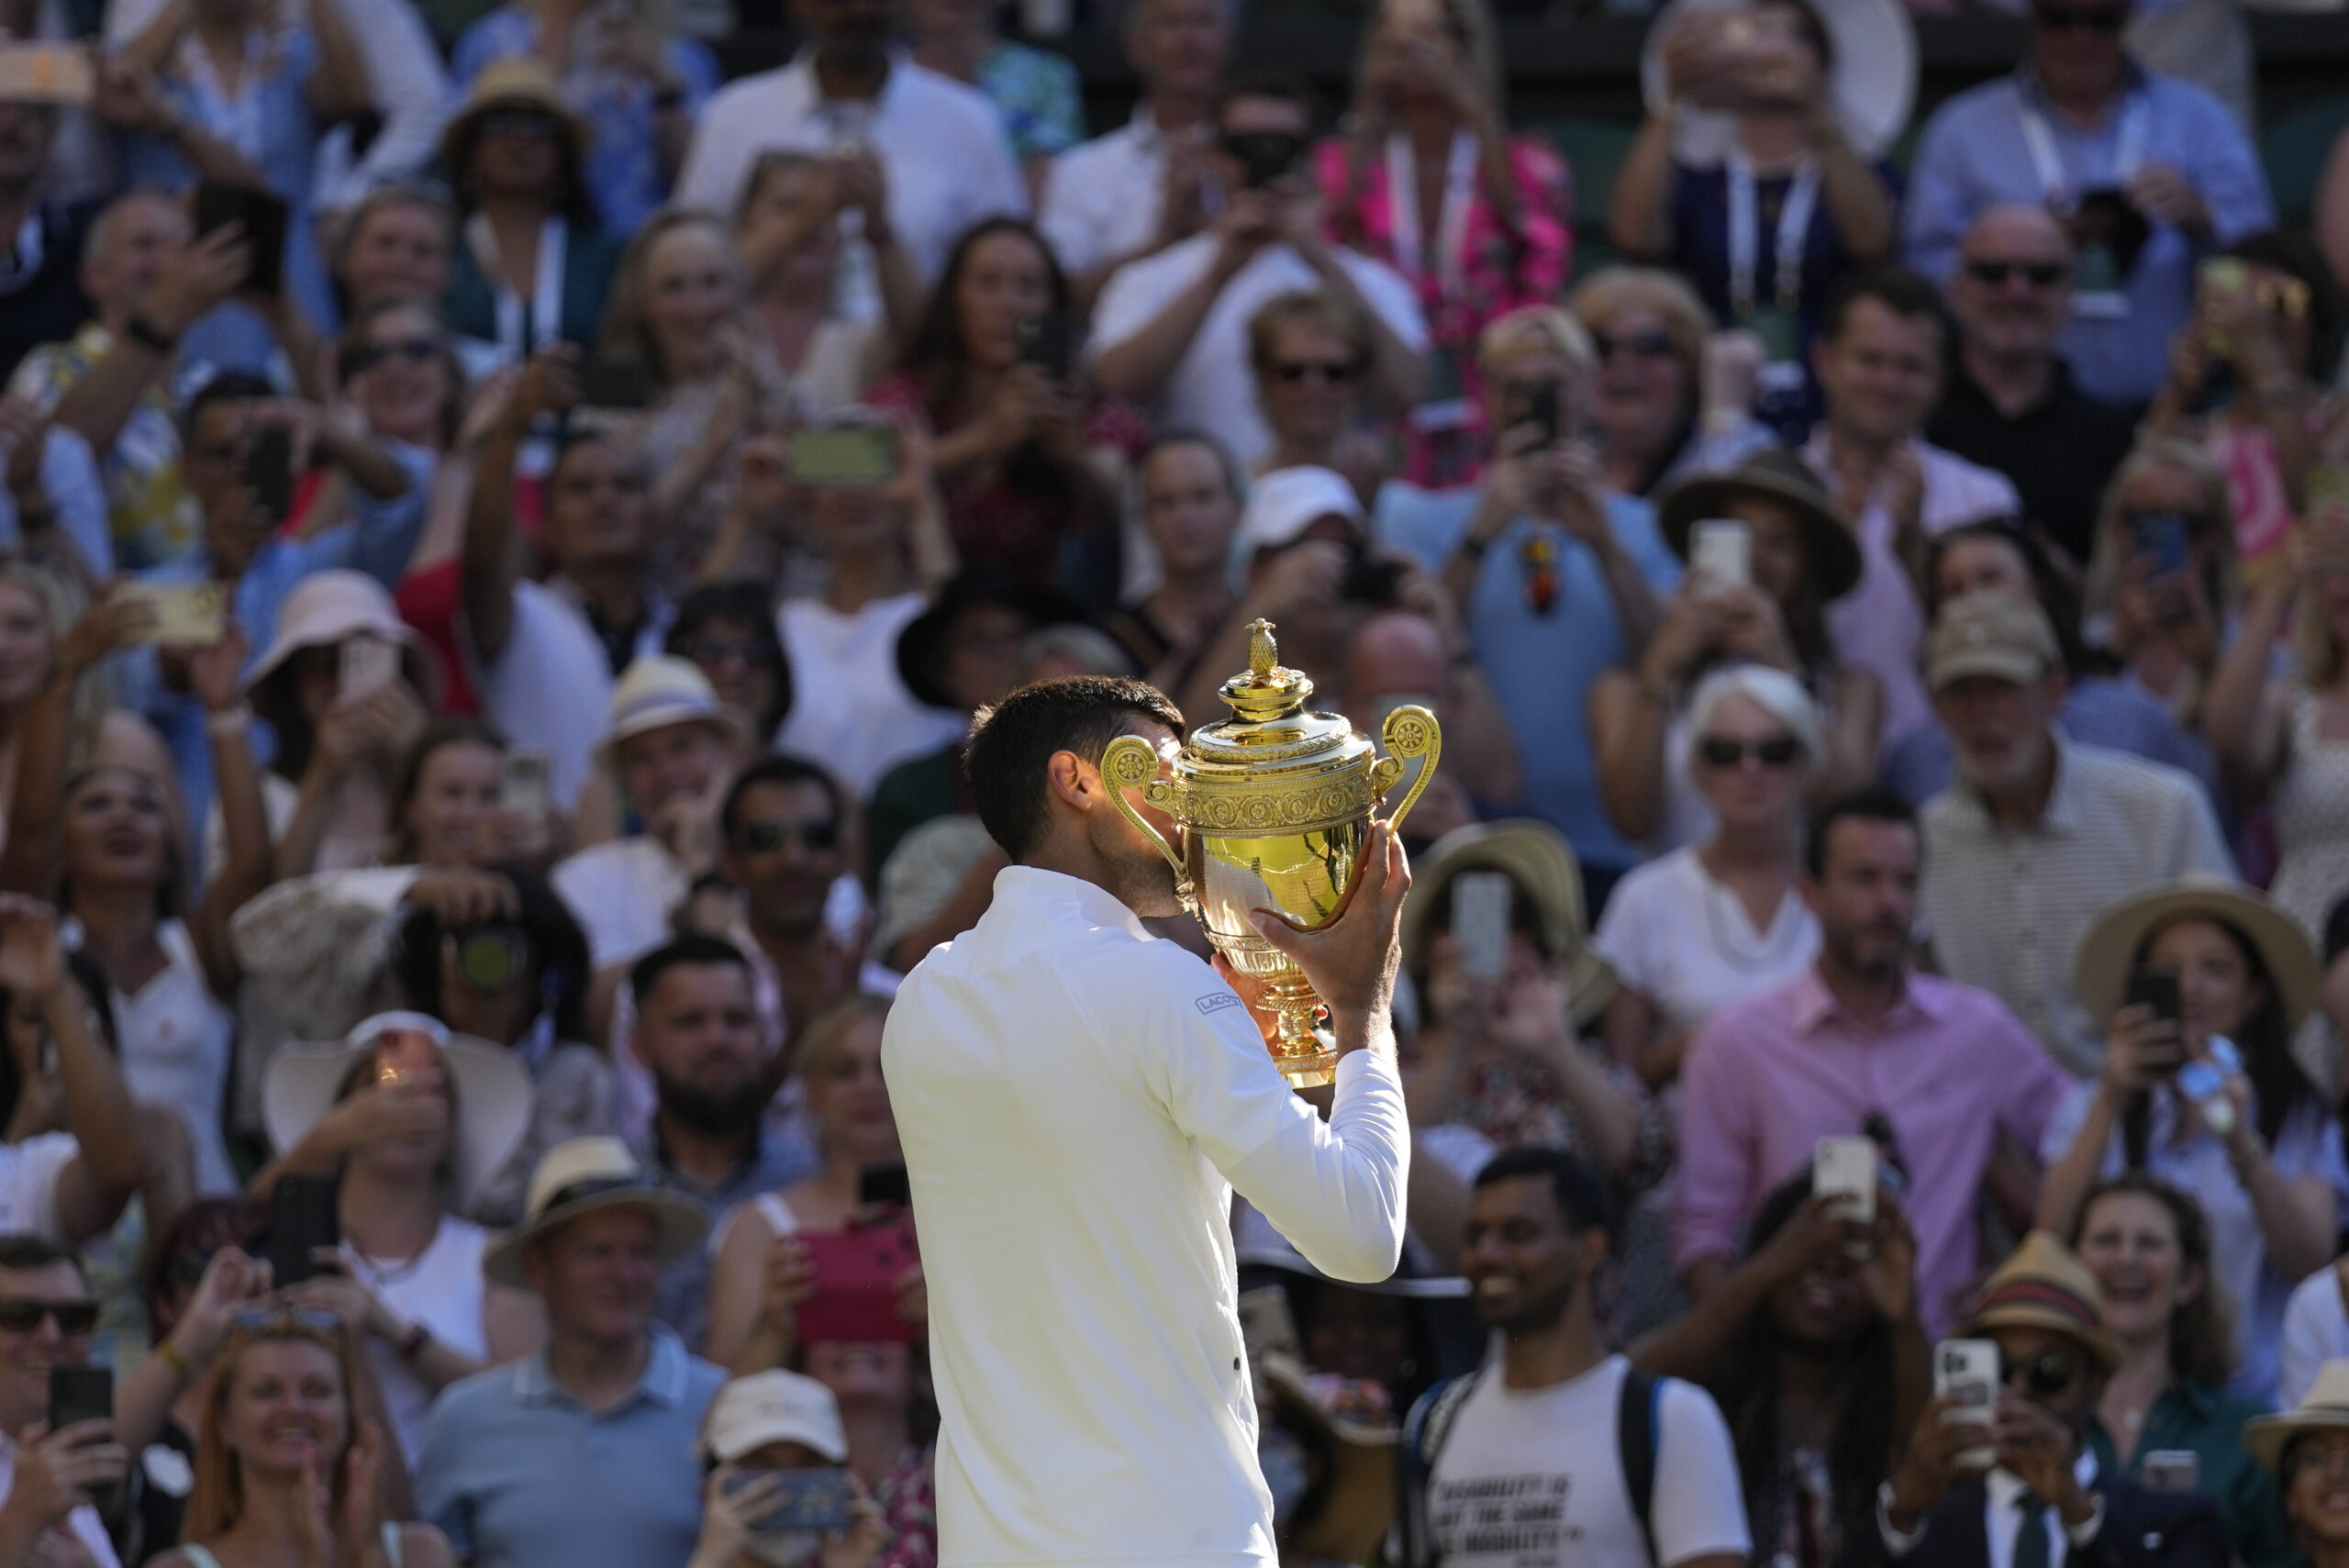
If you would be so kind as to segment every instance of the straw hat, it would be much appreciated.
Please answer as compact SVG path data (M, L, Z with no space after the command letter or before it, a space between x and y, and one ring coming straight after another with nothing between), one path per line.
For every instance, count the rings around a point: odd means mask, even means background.
M2240 934L2258 953L2284 1007L2286 1031L2295 1030L2317 1006L2323 973L2313 946L2297 923L2255 889L2208 873L2192 874L2125 898L2104 908L2079 945L2074 968L2076 995L2099 1028L2106 1025L2120 1006L2129 972L2147 940L2159 929L2185 916L2218 920Z
M391 596L373 577L353 571L331 568L306 575L288 595L280 609L273 640L246 673L243 684L248 693L257 691L295 654L307 648L334 646L355 637L373 636L396 644L413 658L404 661L407 674L424 680L420 691L429 704L438 705L438 668L420 636L400 617Z
M453 175L458 154L474 136L480 118L495 109L531 108L552 116L562 128L573 169L584 161L588 147L587 129L564 95L560 80L549 63L533 54L508 56L484 66L474 78L464 102L445 125L440 145L440 159Z
M1618 984L1612 971L1590 947L1578 865L1566 841L1549 824L1531 819L1510 819L1460 828L1438 840L1413 870L1413 895L1405 900L1399 928L1404 968L1417 973L1425 961L1428 913L1449 881L1463 871L1483 869L1503 871L1535 905L1548 946L1566 963L1574 1022L1579 1029L1599 1016Z
M595 756L599 766L612 767L614 749L628 739L675 725L703 724L727 740L740 742L746 739L743 716L718 699L705 674L688 660L666 654L651 654L635 659L621 674L608 700L607 729L596 744Z
M534 1095L529 1073L513 1053L468 1037L454 1036L436 1018L416 1012L394 1011L364 1018L338 1041L295 1043L279 1051L271 1062L263 1086L264 1124L273 1148L281 1153L292 1148L331 1110L353 1068L374 1052L379 1037L391 1030L416 1030L432 1037L440 1062L451 1080L456 1119L452 1131L451 1158L458 1209L471 1210L483 1186L500 1171L527 1131Z
M522 1264L526 1250L534 1240L580 1216L615 1207L636 1206L651 1213L659 1229L656 1260L662 1267L692 1253L707 1237L709 1220L699 1205L658 1184L618 1138L602 1135L571 1139L551 1149L540 1161L529 1183L525 1223L485 1254L483 1272L491 1282L517 1289L532 1289Z
M2255 1417L2246 1422L2241 1434L2243 1446L2253 1459L2270 1471L2279 1469L2284 1449L2294 1436L2310 1430L2349 1428L2349 1359L2335 1358L2324 1362L2315 1381L2298 1406L2289 1411Z
M834 1395L824 1384L805 1375L779 1368L732 1379L720 1386L707 1409L701 1446L705 1457L727 1464L772 1443L785 1441L800 1443L835 1465L845 1463L848 1456L844 1429Z
M2092 1273L2073 1251L2049 1232L2034 1229L1984 1284L1969 1318L1956 1331L1960 1337L1976 1337L1998 1328L2029 1328L2053 1331L2071 1338L2094 1357L2108 1374L2120 1365L2124 1351L2119 1338L2102 1325L2100 1290Z
M1668 546L1685 562L1688 558L1692 530L1696 521L1725 516L1731 504L1755 496L1791 508L1802 531L1807 559L1825 601L1839 598L1858 584L1864 563L1853 528L1835 506L1819 477L1801 458L1782 449L1770 448L1753 453L1730 471L1690 475L1669 486L1657 501L1659 528Z
M1829 93L1843 132L1863 159L1873 161L1884 155L1909 121L1918 86L1918 50L1914 28L1905 9L1892 0L1804 0L1828 34L1833 54ZM1674 153L1680 161L1703 169L1720 165L1734 143L1734 118L1726 112L1681 106L1675 116ZM1663 112L1669 105L1661 45L1672 28L1689 14L1736 8L1749 0L1674 0L1655 18L1644 38L1641 66L1643 100L1650 112Z
M1257 1362L1276 1410L1290 1418L1302 1434L1317 1440L1329 1466L1318 1507L1297 1523L1290 1550L1300 1556L1339 1562L1360 1562L1386 1537L1395 1522L1397 1455L1401 1432L1393 1425L1371 1426L1331 1413L1311 1394L1307 1368L1289 1356L1268 1351Z

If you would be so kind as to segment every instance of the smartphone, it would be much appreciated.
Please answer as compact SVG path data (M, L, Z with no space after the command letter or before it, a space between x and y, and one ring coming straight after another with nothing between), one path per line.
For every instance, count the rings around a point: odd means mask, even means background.
M2138 515L2132 520L2132 553L2150 562L2154 574L2160 577L2182 575L2188 569L2190 529L2187 518L2181 514L2166 512Z
M589 409L625 411L640 409L647 405L649 395L645 373L640 366L608 361L590 360L580 364L574 373L579 392L578 407Z
M254 493L263 512L275 523L284 523L291 513L294 478L291 432L283 427L270 426L253 432L244 467L244 482Z
M500 762L499 809L525 820L535 821L546 815L551 800L551 764L548 753L542 749L517 746L508 749Z
M1495 871L1461 872L1453 884L1452 932L1458 945L1463 971L1476 981L1497 982L1504 976L1508 963L1512 892L1510 878L1505 873Z
M70 45L25 42L0 43L0 102L79 106L87 105L95 95L95 72L92 54L83 48Z
M2144 1488L2153 1492L2176 1495L2192 1494L2199 1489L2199 1453L2189 1450L2164 1450L2148 1452L2142 1461L2138 1480Z
M1690 534L1689 567L1709 590L1750 586L1752 527L1740 519L1714 518L1695 521Z
M816 1269L817 1291L798 1310L796 1327L798 1342L912 1342L920 1331L898 1315L896 1305L896 1281L918 1259L908 1226L887 1224L841 1231L799 1233Z
M1073 367L1075 341L1074 318L1065 312L1054 311L1021 321L1019 331L1019 358L1022 362L1037 364L1054 381L1066 380Z
M1813 1147L1813 1188L1815 1195L1831 1199L1838 1218L1855 1223L1873 1224L1876 1215L1877 1147L1872 1140L1864 1136L1821 1137Z
M1295 1356L1301 1352L1301 1342L1286 1288L1273 1284L1241 1293L1236 1303L1246 1353L1252 1362L1269 1351Z
M1504 402L1503 428L1531 424L1541 429L1543 445L1555 443L1560 432L1559 389L1557 383L1550 382L1534 386L1513 389Z
M124 590L126 595L151 603L156 618L139 639L144 643L163 646L208 647L217 643L225 633L228 613L228 589L220 584L132 584Z
M1344 601L1384 608L1393 606L1397 601L1403 571L1402 564L1397 561L1372 556L1366 551L1357 551L1340 584L1340 595Z
M786 471L791 483L813 486L886 484L897 472L897 448L895 429L885 425L852 425L802 428L786 435Z
M729 1497L760 1483L773 1483L779 1486L779 1494L767 1509L751 1521L755 1537L843 1531L854 1524L855 1488L849 1471L843 1468L746 1470L731 1473L722 1485Z
M254 186L205 180L196 189L194 214L194 229L200 237L231 222L242 224L244 236L251 250L252 262L243 286L267 297L275 298L281 291L284 256L290 216L287 204L269 191Z
M1953 1397L1961 1407L1944 1412L1943 1420L1980 1425L1987 1436L1992 1425L1999 1384L1999 1353L1997 1342L1986 1340L1950 1340L1942 1341L1934 1350L1934 1396ZM1957 1457L1958 1469L1970 1472L1986 1472L1996 1463L1996 1447L1987 1442L1963 1450Z
M430 1033L423 1029L393 1028L381 1030L375 1037L374 1045L379 1084L395 1085L409 1081L438 1064L437 1043Z
M2179 972L2173 967L2138 964L2131 967L2124 991L2123 1004L2149 1006L2157 1019L2175 1022L2181 1018L2182 1005Z
M48 1429L53 1433L72 1425L100 1419L112 1420L114 1414L112 1367L103 1364L51 1364L49 1370Z
M339 1179L306 1175L282 1176L272 1194L269 1234L274 1286L281 1289L328 1272L315 1262L314 1253L317 1249L340 1247Z
M907 1210L911 1208L909 1174L905 1162L899 1162L865 1168L861 1173L859 1181L859 1207L887 1205Z
M1241 164L1244 187L1257 190L1269 185L1295 169L1306 154L1308 141L1301 134L1287 131L1260 130L1228 133L1219 139L1222 150Z

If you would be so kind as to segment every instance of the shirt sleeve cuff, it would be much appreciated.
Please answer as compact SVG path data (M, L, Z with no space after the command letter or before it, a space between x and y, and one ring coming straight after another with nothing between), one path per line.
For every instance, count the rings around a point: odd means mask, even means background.
M2091 1493L2092 1507L2090 1515L2077 1526L2065 1525L2065 1533L2069 1546L2076 1549L2087 1547L2097 1540L2105 1518L2106 1498L2100 1491Z
M1366 1073L1374 1073L1399 1089L1401 1082L1398 1066L1392 1051L1361 1049L1347 1052L1337 1063L1334 1087L1341 1092Z
M1888 1555L1896 1560L1907 1559L1925 1535L1926 1522L1920 1518L1916 1530L1904 1532L1893 1526L1889 1518L1890 1483L1887 1481L1879 1489L1876 1509L1876 1520L1881 1540Z

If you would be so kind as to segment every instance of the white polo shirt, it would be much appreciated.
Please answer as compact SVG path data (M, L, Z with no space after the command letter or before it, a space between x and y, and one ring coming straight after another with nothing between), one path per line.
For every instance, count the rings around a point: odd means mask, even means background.
M930 953L905 980L885 1027L882 1060L910 1178L930 1292L932 1365L942 1418L936 1477L941 1568L996 1562L1274 1564L1273 1507L1256 1462L1257 1420L1236 1309L1236 1262L1228 1217L1235 1186L1325 1273L1351 1282L1386 1279L1402 1246L1409 1138L1397 1070L1390 1058L1358 1050L1341 1060L1327 1125L1281 1080L1244 1006L1215 972L1175 943L1152 939L1124 905L1099 886L1056 873L1015 866L998 874L990 908L973 930Z
M1145 100L1127 125L1060 153L1053 159L1040 203L1039 227L1065 272L1074 275L1149 243L1157 234L1163 205L1167 141Z

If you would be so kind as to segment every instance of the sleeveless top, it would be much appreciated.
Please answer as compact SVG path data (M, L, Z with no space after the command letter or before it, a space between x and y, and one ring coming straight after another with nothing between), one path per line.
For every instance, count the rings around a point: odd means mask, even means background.
M382 1547L390 1568L402 1568L402 1531L399 1523L388 1521L382 1526ZM206 1548L188 1543L178 1548L195 1568L220 1568L217 1559Z
M444 1215L426 1249L411 1260L385 1262L348 1249L356 1276L402 1321L424 1324L436 1340L474 1360L487 1360L484 1318L485 1284L481 1264L490 1239L484 1229L454 1216ZM391 1426L411 1471L418 1462L429 1407L435 1394L395 1347L371 1336L365 1352L382 1393Z
M167 963L133 995L110 986L125 1077L135 1100L179 1108L192 1136L198 1194L208 1196L234 1194L239 1186L227 1150L222 1122L236 1028L233 1011L215 995L184 922L176 918L163 921L155 932ZM78 928L67 935L70 944L79 946Z

